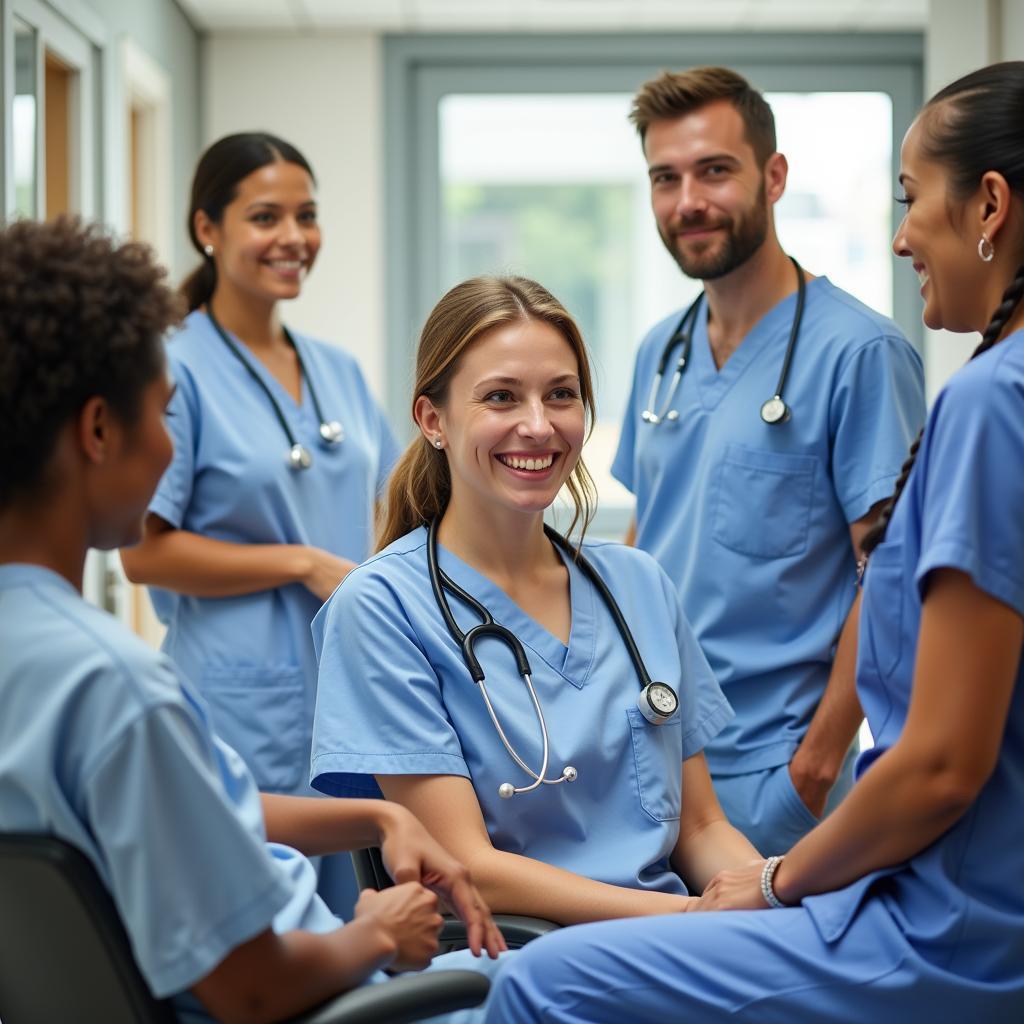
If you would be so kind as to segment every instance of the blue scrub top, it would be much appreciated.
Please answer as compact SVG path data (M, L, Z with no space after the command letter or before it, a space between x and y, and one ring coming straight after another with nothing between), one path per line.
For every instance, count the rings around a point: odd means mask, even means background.
M527 652L550 738L549 778L558 777L566 764L578 768L579 779L502 801L497 788L507 780L520 787L530 781L506 753L431 592L426 559L426 529L418 528L351 573L313 622L320 672L313 745L312 785L335 796L378 793L373 775L447 774L471 778L494 847L525 855L598 880L627 887L684 893L686 888L667 862L678 837L683 760L699 752L732 716L682 612L670 581L649 556L618 544L587 543L584 550L618 601L652 677L668 683L679 693L681 709L665 726L651 726L637 708L639 681L612 618L591 583L568 558L572 621L568 647L529 617L498 586L440 546L440 567L519 637ZM540 766L541 744L538 722L510 650L490 637L477 646L489 694L512 745L535 770ZM463 631L479 620L454 597L449 602Z
M143 976L158 999L173 995L181 1019L209 1021L196 1000L184 990L209 973L232 949L271 926L280 933L297 928L324 933L341 925L315 893L317 877L309 860L288 847L266 843L259 793L242 759L213 735L203 702L164 655L158 655L107 614L86 603L65 579L37 565L2 565L0 575L0 830L54 834L84 851L111 892Z
M336 448L326 448L319 439L319 422L305 380L300 405L239 341L241 354L273 393L295 436L312 451L313 466L301 472L287 466L288 441L266 395L219 337L205 314L196 310L168 344L168 359L177 387L168 418L176 453L152 500L149 510L177 528L233 543L311 545L358 562L367 557L373 542L374 502L398 453L392 435L353 358L336 347L293 334L325 416L342 422L346 438ZM262 790L305 793L317 670L308 627L322 603L300 583L237 597L206 599L152 589L155 608L168 627L164 648L207 698L217 731L246 759Z
M637 545L654 556L678 588L685 611L737 718L708 746L708 764L715 775L743 774L790 762L828 681L836 641L855 594L855 566L848 526L890 494L910 444L925 418L922 361L894 324L821 277L807 283L804 317L784 395L792 416L785 424L767 425L760 419L760 408L776 386L795 310L796 294L787 297L759 321L719 371L714 364L707 333L707 304L703 302L694 331L691 358L673 403L680 419L652 426L641 419L664 345L680 320L677 313L656 326L642 343L613 473L637 498ZM672 361L654 408L661 412L668 389Z
M923 601L932 571L949 567L967 573L977 587L1024 616L1024 332L1017 332L956 373L935 403L913 471L890 524L885 542L872 554L864 583L857 670L858 692L875 740L875 747L861 755L856 769L859 777L897 740L907 719ZM857 918L883 914L895 921L917 956L950 976L986 982L992 998L1009 992L1024 992L1024 813L1024 660L1019 667L997 765L972 806L950 830L905 865L872 874L844 890L804 900L826 941L837 941Z

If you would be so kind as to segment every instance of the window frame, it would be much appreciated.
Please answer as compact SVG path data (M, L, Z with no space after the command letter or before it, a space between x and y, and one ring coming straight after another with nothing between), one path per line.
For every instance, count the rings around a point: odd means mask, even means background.
M387 301L386 324L387 405L401 433L412 436L407 414L419 328L441 292L441 192L439 141L439 102L448 94L633 93L640 83L666 67L679 68L701 64L720 64L735 68L767 92L864 91L888 93L892 102L892 181L897 179L901 139L922 101L924 41L922 33L845 33L703 33L660 35L392 35L384 39L385 217ZM918 350L924 348L916 279L893 255L893 314ZM594 532L621 536L628 522L620 515L599 514ZM892 225L898 224L903 212L892 202Z

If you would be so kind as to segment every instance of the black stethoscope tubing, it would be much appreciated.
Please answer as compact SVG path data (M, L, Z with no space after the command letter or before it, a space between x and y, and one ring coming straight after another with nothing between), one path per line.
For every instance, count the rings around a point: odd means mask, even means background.
M207 315L216 332L229 350L243 366L266 396L289 443L289 464L296 469L307 469L313 462L309 452L294 435L280 406L269 387L214 316L212 308L207 304ZM343 440L343 431L339 422L326 420L323 413L311 379L306 370L300 350L287 328L282 328L284 337L295 353L301 379L307 386L320 426L321 441L327 446L335 446Z
M642 413L642 419L655 426L664 420L672 422L678 419L678 411L670 408L689 359L692 346L693 329L701 303L706 297L702 291L684 313L668 340L660 357L646 409ZM791 413L782 397L802 324L806 294L806 283L803 271L796 259L790 256L797 278L797 300L787 345L778 381L773 396L762 404L761 416L765 423L772 425L786 421ZM679 343L682 347L671 381L663 412L659 414L654 410L657 394L672 352Z
M511 630L496 622L487 608L453 580L438 564L437 539L440 517L435 517L428 526L427 559L431 588L448 631L459 647L471 677L479 686L493 724L510 756L534 781L526 787L516 788L510 783L502 783L498 794L504 798L535 789L543 783L551 785L575 780L578 773L572 766L566 766L558 779L546 778L549 745L546 724L532 681L532 672L524 646ZM543 744L542 764L539 773L532 770L518 754L505 734L486 689L484 672L475 651L476 642L483 637L494 637L511 649L519 674L526 684L540 727ZM630 629L615 599L594 566L557 531L545 524L544 531L550 541L572 558L597 591L612 617L632 663L641 687L638 706L649 722L658 726L669 719L678 707L678 697L666 683L652 682ZM446 596L446 590L463 602L482 620L464 633L456 621ZM667 710L659 706L659 699L666 702Z

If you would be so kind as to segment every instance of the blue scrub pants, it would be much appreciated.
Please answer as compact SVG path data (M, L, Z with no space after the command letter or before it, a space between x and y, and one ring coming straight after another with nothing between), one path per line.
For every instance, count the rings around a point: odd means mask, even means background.
M877 906L860 915L837 943L825 944L810 914L801 908L766 911L696 913L608 922L562 929L526 946L509 965L493 987L484 1024L667 1024L738 1024L846 1024L868 1021L872 1024L955 1024L982 1019L988 1024L1020 1024L1020 995L995 994L944 973L917 957L888 913Z
M743 833L763 856L785 853L820 822L803 803L792 782L788 763L756 772L738 775L716 775L713 780L717 797L728 820ZM848 793L854 782L853 771L860 744L855 742L846 756L825 807L826 817Z

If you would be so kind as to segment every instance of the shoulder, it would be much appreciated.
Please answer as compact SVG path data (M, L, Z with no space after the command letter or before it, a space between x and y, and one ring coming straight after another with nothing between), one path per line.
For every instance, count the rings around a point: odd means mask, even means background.
M211 345L217 339L208 316L199 310L193 310L183 320L181 326L167 337L166 348L168 359L173 368L179 365L190 366L201 360L208 355Z
M913 348L897 324L890 318L873 309L849 293L833 284L827 277L821 277L809 282L807 312L817 321L816 330L825 329L837 343L842 343L851 351L868 344L884 343L913 352Z
M44 584L26 586L14 594L10 591L0 593L0 597L13 598L18 602L18 628L22 633L23 671L34 679L60 680L53 686L62 690L65 703L70 699L79 700L90 706L102 705L108 709L111 724L158 705L184 702L181 685L174 668L165 656L153 650L110 615L77 596Z
M639 353L641 357L656 358L661 355L661 350L685 313L685 308L680 308L667 315L651 327L644 336L639 347Z
M413 591L418 592L429 585L427 579L426 544L427 534L425 529L419 527L395 541L353 569L345 578L333 595L331 601L349 607L377 603L383 600L400 603L403 594Z
M1024 330L1014 333L976 358L971 360L953 375L941 390L936 400L933 414L936 420L955 420L962 425L970 421L999 420L1006 419L1007 425L1018 432L1024 431Z
M336 372L340 371L362 380L362 374L358 363L354 356L345 349L339 345L289 328L289 333L301 350L304 357L314 359L319 363L330 365Z
M632 587L671 585L659 563L647 552L620 542L598 539L588 539L583 542L582 552L610 586L621 585Z

